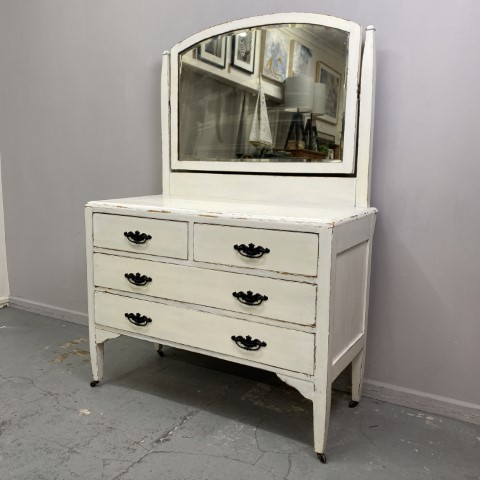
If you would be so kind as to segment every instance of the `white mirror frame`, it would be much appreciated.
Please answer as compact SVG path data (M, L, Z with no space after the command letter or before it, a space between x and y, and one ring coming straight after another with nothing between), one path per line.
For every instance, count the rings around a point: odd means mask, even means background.
M277 174L330 175L349 175L355 172L358 107L358 93L362 39L362 27L355 23L342 19L326 15L305 13L288 13L267 15L243 19L216 26L202 31L186 39L173 47L170 53L169 103L170 159L170 171L225 172ZM231 31L245 29L259 26L288 23L321 25L342 30L349 34L346 92L345 119L343 161L337 163L249 162L219 161L178 161L178 102L179 80L179 60L182 52L211 37L227 33Z

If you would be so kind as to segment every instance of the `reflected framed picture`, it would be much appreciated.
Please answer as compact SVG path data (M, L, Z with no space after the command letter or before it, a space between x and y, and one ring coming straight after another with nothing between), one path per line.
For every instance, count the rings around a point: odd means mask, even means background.
M245 31L233 35L232 44L232 66L243 71L253 74L255 65L255 49L256 35L254 31Z
M289 76L313 76L312 65L312 59L313 57L311 49L306 46L295 40L291 40L290 51L290 57Z
M317 134L317 142L320 144L330 145L334 145L336 143L336 139L335 136L324 132L318 131Z
M289 38L281 31L277 29L268 29L263 34L261 66L262 66L261 73L263 77L279 83L283 83L287 75L287 71L289 51Z
M319 61L317 63L316 78L316 82L322 83L326 85L326 94L325 115L320 118L323 120L335 124L338 122L338 108L340 99L341 75L324 63Z
M197 59L215 66L219 68L225 68L226 64L226 36L217 36L210 39L204 42L198 47L197 52Z

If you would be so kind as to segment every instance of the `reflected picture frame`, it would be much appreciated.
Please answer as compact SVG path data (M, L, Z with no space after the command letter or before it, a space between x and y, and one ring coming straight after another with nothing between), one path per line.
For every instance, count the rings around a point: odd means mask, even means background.
M290 47L288 38L282 31L274 29L268 29L263 32L262 39L261 71L262 77L280 84L283 84L287 76L288 68L289 53Z
M332 145L336 143L336 139L335 135L320 131L317 131L317 140L319 144L323 144Z
M208 40L204 42L198 47L197 52L197 59L214 66L224 69L226 66L226 44L227 36L219 35Z
M326 93L325 114L320 118L324 121L335 124L338 124L338 111L340 100L342 75L321 61L318 61L316 71L316 83L324 83L326 86Z
M313 58L312 50L307 46L296 40L291 40L290 49L290 60L289 71L288 76L313 76L312 60Z
M233 67L253 75L255 68L256 35L255 31L251 30L237 33L232 36L232 58L231 62Z

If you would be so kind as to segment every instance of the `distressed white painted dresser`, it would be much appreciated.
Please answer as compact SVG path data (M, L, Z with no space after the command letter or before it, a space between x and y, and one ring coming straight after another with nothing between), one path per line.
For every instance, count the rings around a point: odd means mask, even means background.
M152 342L161 355L164 344L270 370L313 402L315 451L324 464L332 382L347 366L352 365L352 407L360 400L366 340L370 262L376 210L369 205L374 86L374 30L331 16L291 13L249 18L214 27L190 37L164 54L162 81L163 195L90 202L86 207L90 342L94 387L102 380L104 342L123 334Z

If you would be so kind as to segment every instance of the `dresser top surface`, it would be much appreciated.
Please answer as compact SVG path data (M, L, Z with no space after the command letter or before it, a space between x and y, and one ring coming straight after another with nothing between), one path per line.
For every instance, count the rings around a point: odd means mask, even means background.
M330 205L294 205L222 200L203 199L157 195L148 196L88 202L87 206L96 209L118 209L153 213L168 214L195 215L234 219L242 219L278 221L293 223L305 223L330 226L350 221L356 218L377 213L376 208L341 207Z

